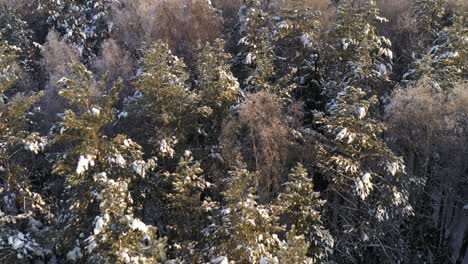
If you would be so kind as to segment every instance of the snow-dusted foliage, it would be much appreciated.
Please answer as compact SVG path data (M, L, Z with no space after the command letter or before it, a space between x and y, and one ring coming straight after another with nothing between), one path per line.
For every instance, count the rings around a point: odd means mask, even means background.
M242 87L248 91L261 91L259 90L270 91L278 88L272 86L275 74L274 63L274 52L271 44L272 40L270 25L271 21L271 16L262 9L262 5L260 0L248 0L240 9L238 15L239 22L236 28L236 34L239 38L238 45L239 52L236 57L236 62L242 65Z
M221 209L217 217L220 222L207 227L204 232L209 239L206 250L208 255L225 256L230 260L243 263L272 263L277 264L286 262L288 252L296 252L294 258L301 261L297 263L312 263L312 259L307 257L308 245L303 237L296 237L294 227L292 230L293 237L289 237L287 241L281 240L278 235L284 228L278 222L278 216L271 207L262 205L257 202L257 198L254 193L257 186L255 174L248 171L242 162L238 162L230 172L227 181L227 189L224 193L226 204Z
M148 147L147 152L170 158L174 157L175 145L179 142L184 141L195 126L194 118L196 117L198 111L197 104L198 99L196 94L188 88L187 81L189 77L184 64L182 60L172 54L167 44L160 42L155 42L146 52L145 57L142 63L142 71L136 84L139 96L135 96L126 100L126 108L128 113L128 117L122 120L123 125L129 128L128 133L138 140L138 142ZM141 120L146 120L142 124Z
M232 57L224 51L225 42L219 39L212 45L206 45L199 48L199 54L196 59L196 91L202 100L201 105L208 107L205 112L206 114L204 122L199 129L203 135L213 134L218 138L220 129L219 125L226 116L230 108L238 102L241 94L239 82L233 75L229 61Z
M340 3L337 8L336 23L330 33L335 43L330 46L328 51L325 50L326 59L331 59L329 79L326 82L326 88L325 92L335 95L341 91L334 85L341 82L350 85L356 85L359 83L363 89L372 90L372 94L388 94L389 77L393 67L393 63L394 55L391 49L391 40L384 36L378 34L378 25L389 21L381 17L375 1L371 0L365 1L361 1L357 4L350 0L340 1Z
M66 110L63 121L58 125L67 129L55 136L55 142L59 144L70 138L74 139L74 146L61 155L53 171L64 176L66 180L67 189L65 204L71 209L62 213L59 219L59 225L62 226L61 247L68 259L85 259L92 262L102 262L115 261L125 263L154 263L165 259L164 246L164 239L158 239L156 235L157 231L155 227L146 225L134 215L133 204L139 200L132 196L129 189L138 181L144 181L146 173L154 169L156 165L153 159L143 161L141 147L123 135L108 138L101 134L102 129L117 118L112 108L122 85L118 82L107 94L103 89L105 83L95 83L92 74L79 64L76 68L78 79L63 81L61 93L76 110ZM90 213L94 220L92 224L81 219Z
M46 0L39 3L39 9L43 9L48 16L47 23L51 28L60 33L63 38L78 49L82 59L88 62L94 59L102 41L109 35L112 29L112 25L108 20L110 6L111 0L88 0L84 1L66 0Z
M309 245L307 252L316 263L328 258L327 257L333 253L334 240L329 231L324 227L324 223L321 214L325 201L320 198L320 193L314 191L313 181L307 171L302 164L298 164L288 176L288 181L285 185L285 190L278 196L278 207L276 209L280 215L284 217L292 225L288 239L301 240L296 235L303 235L305 240Z
M261 264L402 263L463 263L467 262L468 146L467 32L466 1L451 0L0 0L0 263L193 263L218 264L249 263Z
M47 252L40 243L35 240L34 236L31 232L33 217L42 215L46 211L45 204L41 196L33 190L28 175L32 170L27 158L20 158L33 156L44 150L47 141L37 133L31 133L26 129L34 114L31 110L38 99L39 95L27 95L21 94L11 95L11 91L14 87L18 78L15 66L17 49L3 42L0 45L0 180L0 255L4 261L12 263L26 259L43 257ZM36 235L41 231L37 230Z
M36 40L31 26L27 20L31 20L31 17L26 16L24 10L34 10L29 16L35 16L38 11L34 9L37 4L34 0L30 3L26 3L21 1L7 1L10 2L18 2L16 3L1 3L2 7L0 11L0 24L2 25L0 29L0 41L4 42L5 41L9 43L16 51L18 55L18 63L23 70L34 77L38 77L40 71L39 54L41 46ZM24 79L27 76L23 76Z
M433 45L423 57L415 63L415 68L406 75L407 79L430 78L434 81L433 87L436 92L448 91L452 89L458 81L467 79L468 75L468 31L467 27L468 23L466 17L460 15L454 16L452 25L439 31L433 43Z
M319 147L318 151L322 159L320 169L330 182L330 190L340 195L328 201L328 205L335 211L337 207L341 213L334 216L336 223L347 223L337 230L347 235L339 235L341 240L340 247L343 251L359 250L366 247L366 244L378 241L386 244L403 248L403 244L395 244L400 239L397 232L393 232L387 225L391 226L402 221L413 213L407 195L402 197L401 193L406 193L405 187L399 178L406 174L405 167L402 159L394 154L382 139L381 135L384 131L384 125L369 114L357 116L360 108L372 109L377 101L376 97L370 97L361 89L347 85L329 106L327 114L318 113L316 117L326 137L330 139L329 143ZM365 219L370 222L381 222L379 226L372 229L363 228L358 230L353 228L352 219ZM382 253L385 257L385 252L374 252L374 257ZM395 196L399 197L397 203L393 200ZM399 258L399 252L395 252L395 258ZM360 239L360 243L356 244L355 239ZM377 227L381 233L375 233ZM333 236L339 234L332 231ZM345 260L348 256L342 255ZM362 240L363 235L366 239Z

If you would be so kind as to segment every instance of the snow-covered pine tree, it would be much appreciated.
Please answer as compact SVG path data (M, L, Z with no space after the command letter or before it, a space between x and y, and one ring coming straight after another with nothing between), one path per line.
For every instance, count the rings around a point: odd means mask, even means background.
M416 18L418 27L418 31L421 35L423 41L427 41L436 37L439 31L442 30L447 21L443 21L446 19L447 13L446 7L449 1L445 0L416 0L413 4L413 8L412 12Z
M207 234L210 238L210 242L207 246L207 255L212 256L225 256L230 260L241 263L257 263L263 258L272 260L277 249L281 242L275 234L282 229L274 224L275 218L266 207L257 203L255 194L257 190L256 173L249 172L243 162L238 161L234 166L227 179L227 187L224 193L224 205L220 213L220 221L215 223L205 230Z
M282 77L277 81L281 88L281 94L286 98L294 97L301 100L305 103L306 111L310 109L316 109L321 103L321 88L323 81L323 69L320 54L321 45L323 44L320 37L321 33L320 12L312 10L308 8L303 8L304 4L304 0L296 0L292 1L285 1L280 13L276 20L273 31L273 42L276 55L275 59L278 75Z
M204 175L199 162L194 160L191 152L187 150L181 158L175 172L167 175L168 179L172 186L172 188L167 195L168 206L169 208L167 217L169 222L169 238L173 245L173 250L172 254L180 260L188 261L190 263L197 263L203 260L202 251L206 239L203 235L203 230L211 223L212 213L219 206L217 202L212 201L209 197L205 196L206 190L210 188L211 184L205 180Z
M254 173L248 171L245 164L238 159L227 179L226 189L223 193L224 198L219 216L215 217L213 223L204 230L205 235L209 238L205 250L205 255L209 256L213 262L222 256L228 260L238 263L268 263L272 264L289 263L315 263L313 258L308 257L309 244L303 234L298 233L294 224L290 227L285 240L280 239L279 234L285 234L285 227L278 221L281 214L280 206L264 205L257 203L256 193L258 188L257 177Z
M376 22L386 22L385 18L381 17L375 2L371 0L361 1L346 0L339 3L337 11L337 22L331 34L338 44L332 46L331 61L334 65L329 65L331 70L324 88L325 94L329 96L330 100L325 109L325 113L316 113L315 120L326 137L324 144L318 144L319 173L323 175L329 184L325 193L327 200L326 208L329 213L325 219L332 236L340 236L340 242L335 245L333 259L339 262L350 262L371 258L376 261L391 263L406 258L399 225L412 212L404 186L404 181L398 177L405 174L403 161L390 150L383 139L384 125L374 115L374 109L382 95L389 94L389 81L388 77L391 72L393 55L390 49L391 40L377 34ZM374 223L371 229L365 223Z
M376 27L376 23L383 23L389 21L381 16L374 0L343 0L338 4L336 22L334 28L331 32L335 44L330 46L331 50L328 50L324 55L329 63L327 66L330 73L326 81L325 92L333 98L340 91L340 83L351 85L357 85L374 94L382 95L388 93L388 78L392 70L392 65L393 53L390 47L392 42L387 38L378 34Z
M125 100L128 115L124 120L123 124L129 135L146 148L145 154L158 155L171 158L175 155L174 146L179 142L183 143L196 126L196 121L199 114L208 115L211 111L205 108L197 109L198 101L197 95L189 89L188 82L189 77L184 63L178 58L172 54L167 44L157 41L147 49L142 65L141 72L135 85L136 93Z
M453 24L439 31L438 35L428 53L420 60L416 61L415 65L415 69L409 71L405 77L416 80L423 78L430 78L433 82L433 87L435 92L450 92L458 81L467 80L468 76L468 23L467 16L461 14L453 15Z
M239 51L236 58L236 64L239 70L242 88L248 91L254 92L263 90L273 92L279 89L274 85L275 79L274 50L271 41L271 29L270 31L271 18L269 14L264 11L260 0L246 0L240 9L238 15L239 22L236 26L236 33L238 37L238 41L237 45Z
M278 214L288 221L288 225L290 226L291 232L305 236L305 241L309 244L309 248L307 252L317 262L324 260L333 251L334 241L329 232L324 226L321 215L321 211L325 202L324 200L320 199L320 193L314 191L314 184L306 169L299 163L292 170L288 177L288 181L284 185L284 189L280 194L277 199L278 208L276 209ZM293 227L297 229L293 231Z
M277 253L277 257L272 261L268 261L267 263L275 263L274 261L278 263L285 263L285 264L289 263L294 264L292 263L303 264L310 264L319 263L308 257L308 251L309 245L304 235L299 234L295 226L293 225L286 235L286 242L281 242L280 249Z
M12 46L17 47L18 63L23 70L35 77L39 77L41 71L39 62L40 48L40 44L35 42L35 33L33 30L33 26L29 24L26 20L31 18L26 16L33 16L34 14L25 12L33 10L36 4L33 0L29 3L19 3L16 1L10 3L4 2L0 3L1 8L0 13L0 23L2 26L0 29L1 36L0 41L7 41ZM24 82L27 80L20 80Z
M391 263L404 257L406 247L402 243L399 227L406 217L412 214L412 209L408 202L408 194L404 187L405 181L401 178L405 173L405 166L402 159L394 154L388 147L383 139L384 126L382 122L373 117L373 107L377 102L376 96L370 96L360 88L352 86L346 86L336 99L327 109L327 114L319 113L315 117L326 138L326 143L318 145L319 172L324 175L329 184L327 188L327 203L326 207L330 213L327 218L327 223L333 236L340 237L340 242L336 244L334 258L339 262L355 261L360 259L369 258L385 263Z
M231 106L235 105L239 101L241 93L238 80L232 75L230 61L232 59L230 55L224 51L225 42L219 38L212 45L208 44L201 46L197 52L195 70L195 90L201 99L200 104L210 109L211 114L202 120L202 126L203 134L208 135L208 142L218 141L221 125Z
M80 52L82 60L87 63L92 61L98 53L102 41L107 38L113 26L108 22L108 16L111 0L46 0L39 4L39 8L43 10L48 17L47 22L50 27L61 34L65 40L77 48Z
M140 207L138 194L133 191L137 182L144 181L148 171L153 170L156 164L154 159L143 160L143 154L139 145L122 135L111 137L106 133L115 119L116 112L113 107L117 102L123 83L119 82L109 89L106 80L96 82L94 76L82 65L75 65L76 79L61 79L58 84L62 86L60 93L68 102L68 108L63 115L63 121L56 125L54 137L56 148L64 150L58 153L53 172L64 177L65 185L62 204L62 213L59 218L57 229L57 249L68 261L83 261L97 263L108 262L127 263L131 262L146 263L156 263L165 259L165 239L158 237L156 227L144 224L136 215Z
M31 154L35 155L42 151L46 144L45 138L36 133L30 131L31 118L37 111L31 110L40 97L40 94L28 94L16 92L14 88L18 78L17 74L18 70L16 49L5 42L0 42L0 195L2 199L0 206L0 260L10 263L17 263L28 259L35 260L44 258L47 252L36 240L41 228L42 223L36 220L48 213L48 209L40 194L34 191L31 184L32 162Z

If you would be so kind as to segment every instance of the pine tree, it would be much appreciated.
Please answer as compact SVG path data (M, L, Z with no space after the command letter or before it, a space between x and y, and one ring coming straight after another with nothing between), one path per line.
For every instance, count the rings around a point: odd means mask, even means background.
M338 257L341 261L364 258L367 254L371 254L375 259L380 261L391 262L402 257L404 245L400 244L400 233L394 228L408 216L412 214L412 209L408 202L408 195L404 186L404 181L401 177L405 175L405 167L402 159L394 154L388 147L382 137L384 126L381 122L372 117L372 108L378 102L375 96L370 97L361 89L348 85L338 96L336 102L328 106L327 115L321 113L316 115L316 119L327 139L325 144L320 144L318 149L319 163L319 171L329 181L327 207L331 214L328 219L332 235L340 237L340 242L337 246ZM400 249L389 253L385 248L385 244ZM382 248L367 248L374 243L382 244ZM371 227L364 227L364 223L373 223Z
M373 261L392 263L405 257L404 246L398 227L412 212L405 186L405 179L400 177L405 175L403 160L392 152L383 139L385 128L384 124L378 120L378 111L375 110L381 96L389 93L390 83L388 77L392 67L391 62L393 56L388 39L377 34L376 22L386 22L385 18L380 17L378 9L374 1L339 1L336 24L332 32L337 43L332 50L332 67L323 91L330 98L324 113L316 112L314 119L324 137L317 136L317 152L319 172L329 183L325 192L327 201L325 209L329 212L325 220L332 235L340 237L340 242L336 246L332 259L339 262L355 262L372 256ZM373 223L372 228L363 226L367 223ZM386 245L391 245L395 250L387 250ZM370 247L377 243L380 247Z
M33 1L30 3L15 3L0 3L1 8L0 13L0 24L3 25L0 31L1 36L0 41L7 41L10 45L17 48L18 62L19 66L26 72L38 78L40 73L39 54L40 56L40 44L35 42L35 33L33 30L33 26L28 23L37 11L33 11L37 4ZM20 80L24 82L26 80Z
M325 229L321 217L321 211L325 201L320 199L320 193L314 191L314 186L312 180L309 176L307 171L300 162L296 167L294 167L288 177L288 182L284 184L284 190L278 197L278 213L285 218L292 227L290 232L303 235L305 236L305 240L310 246L307 252L317 261L323 260L328 254L332 253L334 242L328 230Z
M35 224L40 223L36 219L48 213L48 209L41 195L33 190L31 182L32 168L31 163L32 157L42 151L47 143L45 138L36 133L30 131L29 126L32 122L31 118L37 111L31 110L42 94L28 94L15 92L15 86L18 79L18 71L16 49L5 42L0 42L0 194L2 198L0 205L0 258L4 261L15 263L25 259L36 259L44 257L46 252L44 246L36 241L36 235L42 235ZM37 233L32 231L36 226Z
M196 94L189 90L188 83L188 74L186 71L185 64L175 56L172 55L168 45L159 41L150 46L146 52L142 67L142 72L139 79L135 84L136 91L133 97L127 98L126 105L128 113L128 117L124 120L124 124L130 135L147 148L145 152L152 155L157 154L172 158L175 154L173 149L178 142L183 143L193 131L196 123L195 121L199 115L207 115L205 108L198 109L197 106L198 99ZM179 144L182 148L184 144Z
M321 38L321 26L320 19L321 13L304 7L304 0L286 1L281 10L281 14L277 19L276 23L273 30L273 40L276 56L275 64L279 75L282 76L278 81L281 87L281 94L286 98L293 98L298 99L304 102L307 110L314 109L321 106L321 87L323 83L323 63L321 60L321 50L323 44Z
M209 225L212 213L218 206L217 202L211 201L210 197L205 197L205 190L209 189L211 184L204 179L204 175L199 162L194 160L190 151L186 151L184 155L180 160L175 173L168 174L167 176L172 184L173 190L167 194L167 198L169 206L169 226L172 240L180 249L175 250L174 254L180 259L185 259L191 263L200 261L203 257L199 253L204 241L203 233L203 229Z
M438 33L438 37L435 39L434 44L423 58L415 63L415 68L408 72L405 77L409 79L415 79L428 78L432 80L435 92L450 92L458 81L466 80L468 76L468 48L466 48L468 41L468 22L466 16L460 15L454 15L454 21L452 25L445 28Z
M211 113L203 122L202 127L204 134L210 135L212 141L218 138L220 131L222 122L228 113L229 109L239 101L240 93L239 83L232 73L230 64L231 56L224 51L224 41L218 38L213 45L207 44L200 47L198 53L196 60L195 71L195 91L202 100L200 103L202 107L204 106L209 108Z
M236 58L236 64L239 66L243 89L254 92L263 90L273 92L279 89L273 86L275 79L274 51L271 43L270 18L269 14L263 11L260 0L247 0L239 11L239 21L236 30L239 37L238 45L240 51Z
M329 70L331 73L326 81L326 85L325 92L333 98L340 90L337 84L342 83L349 85L357 85L374 94L384 95L388 93L389 83L388 77L392 70L392 65L393 53L390 47L392 42L387 38L377 34L376 23L388 22L388 20L380 16L376 3L372 0L360 1L350 0L340 1L337 11L336 23L332 33L335 43L330 50L325 55L331 64Z
M277 259L277 263L287 263L310 264L317 263L307 256L309 246L304 237L304 235L298 235L298 233L295 226L293 225L290 231L286 234L287 238L287 243L283 242L277 254L278 255Z
M158 238L154 227L146 225L135 216L139 204L132 204L141 200L132 191L138 181L144 180L148 171L153 170L157 163L152 159L143 161L143 154L139 145L122 135L110 137L104 132L115 119L114 107L123 86L121 81L109 89L106 80L96 83L93 74L81 65L75 65L76 79L63 79L58 82L64 88L59 92L68 102L69 107L63 115L63 122L57 124L54 140L58 148L66 147L63 153L58 153L58 159L55 163L54 172L65 177L64 200L62 206L62 212L58 224L59 251L65 252L68 260L75 261L80 258L92 262L112 262L125 263L132 262L153 263L165 260L164 247L165 239Z
M48 15L47 24L56 31L60 33L67 42L71 43L80 50L80 54L84 62L91 62L96 56L103 40L108 37L112 26L108 21L111 0L88 0L84 1L74 0L63 0L59 1L53 0L47 0L40 3L39 9L42 9Z
M413 15L417 18L418 24L418 30L423 38L424 37L427 42L427 38L435 38L438 32L443 29L445 23L444 19L446 18L447 13L446 6L448 1L444 0L415 0L413 6Z
M280 227L274 224L274 218L266 207L257 203L255 194L257 187L256 178L255 174L248 171L242 162L238 162L229 174L227 187L224 193L225 205L220 212L221 222L217 225L210 226L207 231L211 238L211 242L208 246L207 255L214 256L226 256L229 260L233 260L240 263L258 263L262 258L273 259L275 255L272 255L278 248L280 241L275 233L279 231Z
M223 193L224 199L219 221L215 221L205 229L205 234L209 237L205 255L211 256L212 263L223 257L228 260L243 263L269 263L273 264L286 263L316 263L308 255L309 244L303 234L299 234L294 224L290 227L285 240L281 240L278 236L285 233L285 227L278 221L281 214L280 206L258 204L256 200L257 185L255 173L249 172L243 162L238 161L230 172L226 189Z

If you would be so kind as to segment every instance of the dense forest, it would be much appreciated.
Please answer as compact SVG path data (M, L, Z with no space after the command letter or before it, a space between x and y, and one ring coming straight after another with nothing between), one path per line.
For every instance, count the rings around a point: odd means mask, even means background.
M468 263L468 4L466 0L11 0L0 0L0 263L192 263L223 264L238 263L281 264Z

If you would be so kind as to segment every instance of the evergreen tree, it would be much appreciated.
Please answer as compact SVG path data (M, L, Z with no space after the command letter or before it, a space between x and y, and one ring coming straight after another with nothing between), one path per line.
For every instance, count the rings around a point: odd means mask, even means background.
M224 205L220 213L220 222L215 222L204 230L210 239L207 246L205 254L209 256L223 256L229 260L241 263L269 263L273 264L286 263L314 263L313 259L307 256L309 245L303 235L298 234L293 224L286 236L286 240L281 240L278 235L284 232L285 228L279 223L278 207L258 204L256 194L258 188L255 174L248 171L243 163L238 161L230 172L227 187L224 196Z
M454 86L459 81L466 80L468 76L468 50L466 46L468 42L468 24L466 16L458 15L453 18L453 25L445 28L438 33L438 37L435 39L434 44L423 58L415 63L415 69L409 71L405 77L411 79L430 78L433 82L434 91L439 92L450 92Z
M343 261L351 261L366 258L369 253L375 260L391 263L401 258L404 253L404 246L401 242L398 224L403 222L407 216L412 215L412 209L408 202L408 194L405 188L405 181L401 178L405 173L405 168L403 160L392 152L383 140L384 124L372 117L372 107L376 104L377 100L376 96L370 97L361 89L348 85L338 96L335 104L328 106L327 115L317 113L316 118L319 123L328 143L319 145L319 170L329 182L327 207L331 214L328 219L332 235L341 237L336 249L338 260ZM376 243L383 247L372 248L367 246ZM386 249L385 245L391 245L395 250L390 251ZM372 227L364 225L372 223Z
M64 152L59 154L53 172L65 177L64 200L58 227L59 240L58 251L66 252L66 259L73 261L82 258L91 262L110 262L127 263L131 262L152 263L164 260L164 239L158 238L154 227L146 225L135 216L139 204L132 204L140 201L137 193L132 192L136 182L143 180L148 172L156 166L154 160L143 160L143 154L139 145L122 135L111 138L104 132L114 120L115 112L114 108L123 85L121 81L108 90L106 80L96 83L92 74L83 65L76 65L76 80L63 79L58 82L63 88L59 93L68 101L69 107L63 115L63 121L57 125L54 140L58 147L65 148Z
M108 21L108 15L111 1L107 0L88 0L84 1L76 0L47 0L40 3L39 8L44 10L48 17L47 24L53 29L61 34L65 40L72 44L79 49L82 58L84 62L91 62L96 56L103 40L107 38L113 26Z
M188 74L186 71L185 64L175 56L173 56L167 44L158 41L151 46L146 52L142 67L142 72L138 81L134 84L137 90L134 96L126 99L126 104L128 116L124 121L130 135L147 148L145 152L152 155L157 154L171 158L175 155L173 147L179 142L184 143L193 131L196 119L199 114L206 115L211 112L204 108L198 109L197 106L198 99L196 94L189 90L188 83Z
M196 59L195 72L195 90L201 99L200 104L209 108L211 113L206 119L202 120L202 125L203 133L212 136L211 142L218 139L223 119L227 116L229 109L239 101L240 93L239 83L232 73L230 64L231 56L224 52L224 40L218 39L213 45L207 44L199 48L198 55Z
M168 193L167 198L169 206L168 216L169 220L169 225L172 241L177 246L174 255L191 263L200 261L204 258L200 253L204 240L203 234L202 230L209 225L212 213L218 206L216 202L212 201L209 197L205 197L205 191L211 187L211 184L204 179L204 175L199 162L194 160L190 151L186 151L184 155L180 160L175 172L168 175L170 181L173 189Z
M238 162L229 174L227 188L224 193L225 205L220 212L221 220L220 224L212 226L207 230L212 238L209 246L208 244L208 255L213 256L226 256L229 260L233 260L240 263L258 263L262 258L273 259L275 255L272 255L279 246L280 241L275 233L281 229L274 224L274 218L266 207L257 203L255 194L257 187L256 178L255 174L248 171L242 162Z
M291 229L297 229L289 231L296 234L301 234L305 236L305 240L310 246L308 253L312 256L314 260L319 261L325 259L328 255L332 253L334 242L328 230L325 229L321 217L321 211L325 201L320 199L320 193L314 191L314 186L312 180L309 176L307 171L302 164L298 164L291 172L288 177L288 182L284 184L285 188L278 198L278 213L285 219L287 219L289 225L292 225Z
M276 55L275 60L278 74L282 76L278 81L281 88L281 94L287 98L294 97L301 100L305 103L306 110L320 108L322 103L321 88L323 84L324 68L321 59L321 52L322 46L321 33L320 12L301 7L305 5L304 0L286 1L281 10L281 16L279 16L273 30L273 40Z
M37 11L33 11L37 4L34 0L29 3L23 3L18 6L19 3L14 4L5 2L0 4L1 8L0 13L0 23L2 26L0 30L1 37L0 41L6 41L17 49L18 61L20 67L26 72L36 77L36 82L41 72L39 61L40 47L41 45L36 42L37 33L33 31L33 26L28 23ZM18 81L26 82L26 80L20 80Z
M32 122L31 118L37 111L31 110L40 97L40 94L26 94L13 91L18 78L17 73L18 71L16 49L5 42L0 42L0 194L2 198L0 205L0 258L7 262L18 262L22 259L31 259L44 257L46 253L44 246L39 244L35 235L44 235L37 229L41 223L35 219L43 216L48 213L48 209L41 195L32 188L31 180L33 172L32 162L35 155L44 150L47 143L45 138L36 133L30 131L29 126ZM34 227L37 232L33 232Z
M378 35L376 27L376 22L388 22L388 20L380 16L376 3L372 0L360 1L350 0L340 1L338 6L336 22L332 34L334 43L329 51L325 55L331 64L328 66L331 73L326 81L325 92L332 97L336 96L340 91L339 83L344 83L348 85L359 85L369 93L382 95L388 93L389 84L388 77L392 70L392 65L393 53L390 48L391 42L388 38Z
M312 258L307 257L308 249L309 245L303 235L298 235L297 232L296 227L293 225L290 231L286 234L287 238L286 242L287 243L283 242L277 254L279 256L277 257L278 263L286 263L311 264L315 263Z
M418 30L422 37L425 37L421 40L426 41L429 39L435 38L440 30L442 30L446 21L444 21L447 15L446 5L448 1L444 0L415 0L412 11L418 22Z
M236 59L236 63L240 70L241 80L243 80L242 87L246 90L254 92L263 90L273 92L278 90L277 87L271 86L275 81L274 51L271 44L271 34L270 27L271 19L268 13L264 12L260 0L247 0L240 9L238 17L239 21L236 27L236 32L239 37L238 43L239 49Z

